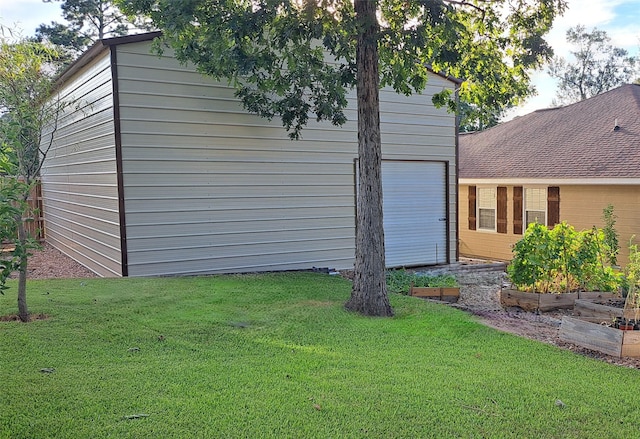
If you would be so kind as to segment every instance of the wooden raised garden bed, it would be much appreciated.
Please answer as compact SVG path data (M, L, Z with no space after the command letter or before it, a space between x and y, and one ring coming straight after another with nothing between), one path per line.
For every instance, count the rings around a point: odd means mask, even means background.
M600 299L576 299L573 314L580 317L580 319L598 323L605 322L610 322L617 318L635 319L635 310L631 309L626 311L623 309L624 299L620 298L604 298Z
M444 301L451 302L457 302L460 292L460 287L411 287L409 293L412 296Z
M519 307L526 311L532 312L537 310L542 311L549 311L557 309L569 308L573 308L575 300L578 298L578 293L565 293L561 294L547 293L533 293L507 289L502 289L500 297L501 303L503 307Z
M532 312L535 311L550 311L558 309L569 309L573 308L576 300L581 298L585 299L606 298L612 298L617 296L613 293L593 292L565 293L560 294L552 293L532 293L509 289L502 289L500 296L501 303L503 307L519 307L526 311Z
M612 327L572 317L564 316L560 327L559 336L561 340L610 355L619 357L623 356L632 357L640 357L640 331L636 330L622 330Z

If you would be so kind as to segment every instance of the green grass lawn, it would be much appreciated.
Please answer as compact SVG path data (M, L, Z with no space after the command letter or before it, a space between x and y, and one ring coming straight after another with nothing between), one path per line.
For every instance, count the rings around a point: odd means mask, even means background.
M29 282L30 312L48 314L50 319L26 324L15 322L0 322L0 438L454 438L573 438L638 437L640 429L640 372L595 361L548 345L502 333L479 324L470 316L452 308L400 295L391 296L397 316L389 319L367 318L345 312L342 307L350 292L350 284L342 278L314 273L181 278L50 280ZM14 285L0 299L0 316L17 312ZM45 368L55 368L53 373L40 372Z

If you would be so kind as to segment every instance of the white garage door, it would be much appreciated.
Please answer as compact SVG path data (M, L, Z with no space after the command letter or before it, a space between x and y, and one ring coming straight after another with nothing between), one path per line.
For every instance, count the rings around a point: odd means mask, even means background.
M446 179L445 164L440 162L410 161L382 161L383 207L386 266L391 267L447 263L446 244Z

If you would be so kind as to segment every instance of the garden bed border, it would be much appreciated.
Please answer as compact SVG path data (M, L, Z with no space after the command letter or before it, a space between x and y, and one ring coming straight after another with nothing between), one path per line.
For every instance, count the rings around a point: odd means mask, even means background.
M460 287L410 287L409 295L411 296L444 301L449 302L457 302L460 294Z
M612 327L569 316L563 316L562 322L560 327L559 336L560 340L617 357L640 357L640 331L625 331Z
M539 311L550 311L558 309L569 309L573 308L576 300L581 299L585 299L612 298L617 297L617 293L597 292L556 293L534 293L502 288L500 294L500 301L503 307L510 307L514 306L519 307L526 311L532 312Z

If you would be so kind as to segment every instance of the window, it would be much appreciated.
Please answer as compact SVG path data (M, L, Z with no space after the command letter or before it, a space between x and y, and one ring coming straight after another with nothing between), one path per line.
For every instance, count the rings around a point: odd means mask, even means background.
M478 188L478 194L477 198L478 202L478 230L488 230L495 231L496 227L496 188Z
M524 192L524 214L527 228L532 223L538 223L546 226L546 217L547 195L546 188L525 188Z

